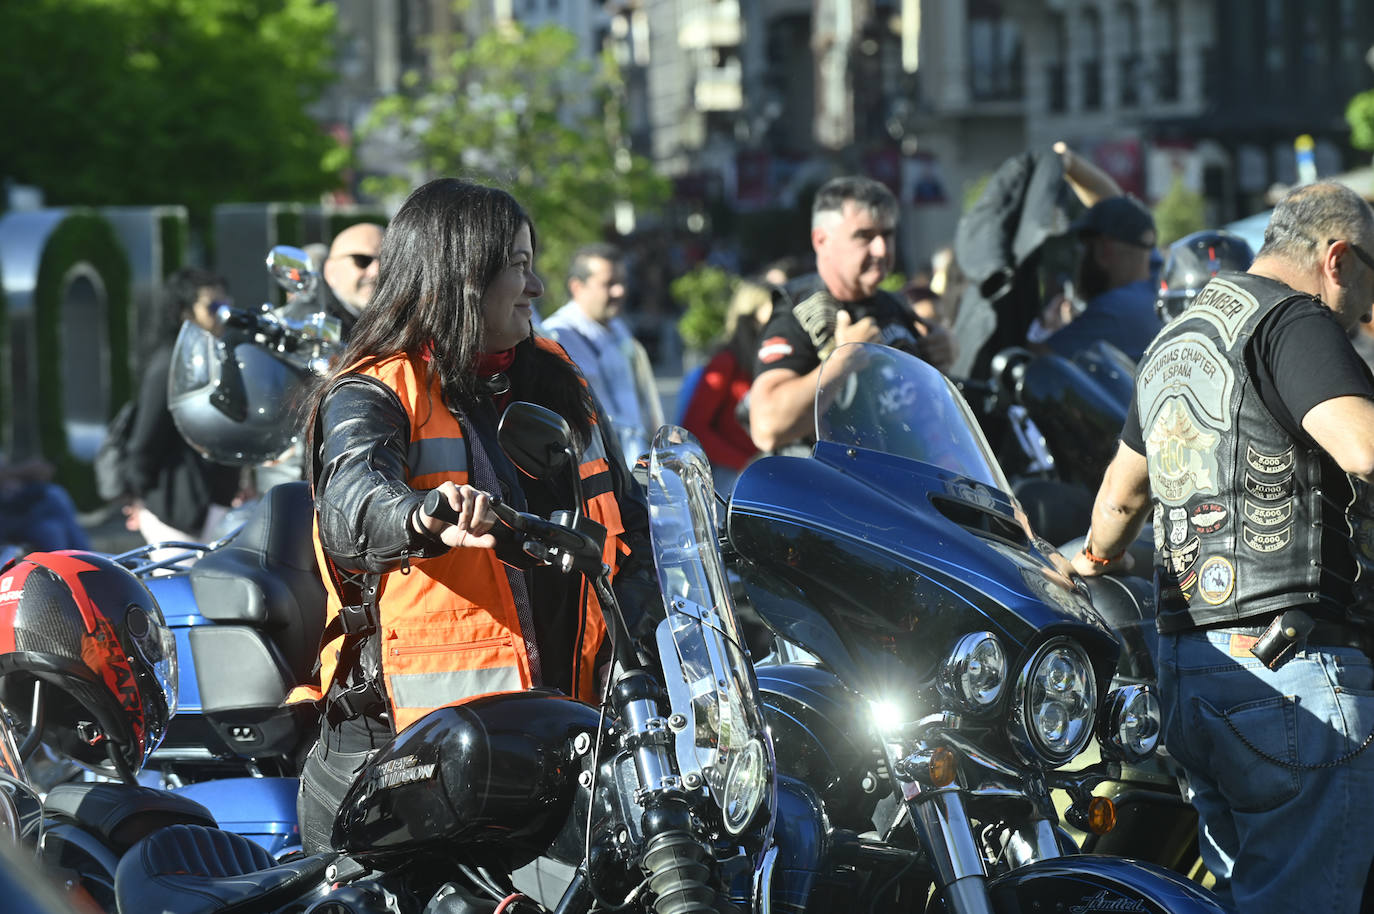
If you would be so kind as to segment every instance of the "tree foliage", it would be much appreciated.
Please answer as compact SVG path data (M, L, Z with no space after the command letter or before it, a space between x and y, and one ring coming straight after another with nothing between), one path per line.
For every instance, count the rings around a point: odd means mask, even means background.
M1374 151L1374 88L1355 95L1348 104L1346 111L1346 117L1351 129L1351 143L1355 148Z
M41 187L49 204L110 205L180 203L202 219L211 205L224 201L308 200L337 185L337 171L344 161L338 146L306 112L332 78L334 7L309 0L25 0L7 5L0 40L0 122L0 177Z
M725 322L731 298L739 282L739 278L718 267L702 264L673 280L670 286L671 295L685 310L678 324L679 332L687 346L702 353L723 340Z
M522 203L535 223L541 270L548 278L546 298L562 301L562 277L573 248L604 237L616 203L630 203L639 211L666 200L667 186L643 157L631 154L623 141L623 81L609 55L595 67L578 57L575 35L552 25L529 30L513 22L489 29L477 36L455 35L453 48L433 74L407 73L404 92L379 101L361 133L382 135L412 150L422 179L454 175L504 187ZM363 187L377 194L401 194L411 189L411 177L368 178Z
M1202 195L1188 188L1180 175L1176 175L1168 192L1157 202L1153 213L1157 230L1157 246L1162 248L1187 235L1206 228L1205 203Z

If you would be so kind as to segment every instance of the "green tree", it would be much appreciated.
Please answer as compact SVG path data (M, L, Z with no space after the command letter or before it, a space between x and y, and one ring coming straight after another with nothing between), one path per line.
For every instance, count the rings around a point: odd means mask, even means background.
M1169 191L1157 202L1153 213L1157 231L1157 245L1162 248L1187 235L1206 228L1204 200L1200 194L1187 188L1181 176L1175 175Z
M226 201L318 199L320 193L336 186L343 151L306 112L332 78L334 6L307 0L26 0L7 5L0 37L0 119L0 177L41 187L49 204L107 205L181 203L203 224L211 205Z
M691 349L704 353L723 339L725 322L731 298L739 281L737 277L718 267L701 264L674 280L670 285L671 295L685 310L677 326L685 344Z
M423 178L454 174L507 188L529 212L535 224L539 250L537 258L547 281L546 301L556 305L565 299L562 279L573 248L602 237L618 203L628 203L640 211L665 201L669 187L644 158L630 153L623 140L623 81L609 54L595 67L577 58L577 39L568 31L551 25L529 30L517 24L503 24L477 36L453 35L454 47L434 74L424 77L414 71L405 76L403 92L379 101L362 132L398 137L413 150ZM409 178L392 176L367 179L364 188L378 194L403 193L412 187Z
M1346 117L1351 129L1351 143L1355 148L1374 151L1374 88L1355 95L1348 104L1346 111Z

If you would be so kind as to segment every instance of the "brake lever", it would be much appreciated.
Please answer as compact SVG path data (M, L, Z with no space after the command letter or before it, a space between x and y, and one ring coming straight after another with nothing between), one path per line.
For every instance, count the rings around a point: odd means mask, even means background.
M578 554L594 546L583 533L551 522L537 516L518 511L507 504L498 496L488 494L489 504L499 520L513 530L539 541L543 545ZM438 489L433 489L427 495L421 508L427 515L451 524L456 524L460 516Z

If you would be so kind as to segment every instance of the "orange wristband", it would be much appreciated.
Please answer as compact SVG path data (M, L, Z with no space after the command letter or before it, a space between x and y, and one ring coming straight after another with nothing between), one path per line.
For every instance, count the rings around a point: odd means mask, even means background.
M1101 566L1108 565L1118 560L1124 556L1126 550L1123 550L1113 557L1102 557L1097 555L1092 552L1086 540L1081 553L1093 564Z

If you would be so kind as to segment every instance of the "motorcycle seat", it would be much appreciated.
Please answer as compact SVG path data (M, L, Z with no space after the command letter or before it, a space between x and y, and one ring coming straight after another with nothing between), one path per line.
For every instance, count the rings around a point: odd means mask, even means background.
M174 824L191 824L214 827L216 822L209 809L194 801L168 792L140 786L103 782L59 784L50 790L44 801L44 814L58 819L71 821L97 837L111 850L122 852L150 833Z
M266 849L240 834L194 825L176 825L153 832L133 847L119 862L115 878L115 893L119 911L175 911L179 914L212 914L228 910L271 911L305 895L324 880L327 867L338 857L332 853L300 857L279 864Z
M261 631L276 648L293 684L306 680L315 662L325 615L326 593L317 569L313 545L313 505L308 484L299 481L279 484L263 495L242 531L229 544L202 557L187 573L198 608L203 617L222 624L245 625Z

